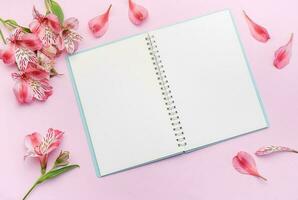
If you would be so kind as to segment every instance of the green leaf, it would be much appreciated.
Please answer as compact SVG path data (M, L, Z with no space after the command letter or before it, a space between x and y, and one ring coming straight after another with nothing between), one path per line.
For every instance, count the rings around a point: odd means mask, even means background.
M55 169L51 170L39 178L38 183L41 183L45 181L46 180L54 178L60 175L69 171L78 167L80 166L78 165L67 165L69 166L62 167L58 169Z
M56 1L52 0L50 0L49 7L50 11L57 16L60 22L60 24L63 24L64 20L64 15L63 11L61 7Z
M0 28L0 36L4 44L6 44L6 41L3 34L2 30Z
M4 21L5 25L8 29L14 29L19 27L23 29L24 31L29 33L31 32L29 28L21 26L14 20L12 19L8 19Z

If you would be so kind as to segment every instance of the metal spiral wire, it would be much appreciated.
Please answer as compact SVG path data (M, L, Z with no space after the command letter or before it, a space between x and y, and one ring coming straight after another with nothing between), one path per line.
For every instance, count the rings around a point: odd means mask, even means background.
M148 33L146 37L145 38L148 48L151 59L154 66L156 76L161 89L163 98L171 123L172 129L176 138L177 143L178 147L183 147L187 145L186 138L185 138L179 115L178 111L176 107L175 103L169 83L167 79L166 73L161 59L154 35Z

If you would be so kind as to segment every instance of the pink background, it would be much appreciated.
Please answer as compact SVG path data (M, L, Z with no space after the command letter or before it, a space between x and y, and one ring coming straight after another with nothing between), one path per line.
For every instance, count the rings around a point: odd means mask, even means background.
M231 159L238 151L243 150L252 153L260 146L272 144L283 145L298 148L298 124L297 120L298 102L298 61L297 52L298 40L294 38L293 51L293 57L290 64L282 70L275 69L272 64L274 51L288 40L291 32L298 34L298 2L294 0L273 1L267 0L216 0L165 0L161 1L143 0L136 1L148 8L150 16L147 22L140 27L136 27L129 22L127 15L127 0L84 0L78 1L64 0L60 3L64 8L66 17L76 16L80 21L79 31L85 39L81 44L80 49L91 48L103 43L177 22L226 8L230 8L233 14L259 89L270 121L270 128L198 151L100 179L96 177L79 114L65 62L63 57L59 58L57 65L58 71L66 75L50 80L54 87L54 94L46 103L34 103L28 106L18 105L12 92L13 82L9 75L14 69L4 65L1 61L0 68L0 134L1 138L0 143L1 160L0 169L0 200L13 200L20 199L39 175L39 167L36 161L31 160L23 161L24 150L23 141L25 135L34 131L45 133L49 127L58 128L66 132L62 148L70 151L72 156L71 161L80 164L81 168L70 172L56 179L39 186L31 195L29 199L36 200L84 199L95 200L100 199L109 200L113 199L134 200L170 199L175 200L186 199L190 200L221 199L249 200L254 199L281 199L298 200L297 182L298 178L298 156L290 153L281 154L264 158L256 158L259 170L268 179L267 183L252 177L241 175L232 168ZM0 12L2 18L14 18L21 24L27 25L30 21L32 6L36 5L38 9L43 9L43 0L0 0ZM105 10L111 2L113 6L110 17L110 26L108 32L101 39L94 39L90 34L87 28L87 21ZM246 11L254 20L266 27L269 31L272 39L266 44L259 43L251 37L241 11Z

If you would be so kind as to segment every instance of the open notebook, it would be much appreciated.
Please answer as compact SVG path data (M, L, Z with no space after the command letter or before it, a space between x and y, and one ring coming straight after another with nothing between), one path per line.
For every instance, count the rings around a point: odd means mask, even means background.
M208 15L171 26L141 34L72 55L68 58L69 66L89 143L98 177L138 166L200 148L204 146L267 127L267 121L257 92L231 16L229 11L223 11Z

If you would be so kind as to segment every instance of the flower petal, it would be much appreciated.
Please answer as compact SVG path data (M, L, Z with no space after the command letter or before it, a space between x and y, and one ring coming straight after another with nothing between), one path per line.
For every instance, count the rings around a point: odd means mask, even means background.
M70 18L69 18L65 20L63 25L65 29L72 29L76 30L78 28L79 24L79 22L77 18L72 17Z
M279 146L269 145L271 146L265 146L260 148L256 151L255 155L260 156L269 155L273 153L280 152L291 152L298 153L298 151L287 147Z
M142 6L135 3L131 0L129 0L129 18L133 24L138 25L139 25L148 17L148 13L147 9Z
M104 35L106 32L108 27L109 13L112 5L110 5L108 9L105 13L94 18L89 21L88 24L89 28L94 36L96 37L100 37Z
M55 63L54 59L50 58L41 52L37 52L37 55L39 62L40 65L37 65L37 68L39 68L49 73L51 72L54 67Z
M68 54L72 54L73 53L77 50L78 46L78 44L82 39L82 37L77 33L73 31L69 30L68 30L63 37L63 42L65 49L66 50Z
M48 47L50 45L55 45L56 43L57 36L50 28L46 26L42 26L40 29L39 33L38 31L38 36L42 42L42 44L45 46L43 47Z
M60 34L59 34L56 40L56 45L59 51L63 51L65 47L64 44L63 37L62 33Z
M39 68L38 64L32 63L31 62L25 71L27 77L32 79L34 80L38 80L38 81L46 79L49 79L50 77L49 72L46 71Z
M36 63L38 63L38 61L35 53L29 49L20 47L18 48L16 48L15 51L16 62L19 69L20 70L25 70L27 67L29 62Z
M45 144L46 142L48 143L47 152L48 153L49 153L58 148L63 138L63 134L65 133L59 130L50 128L49 130L48 128L48 132L45 138L44 139Z
M42 47L42 43L40 39L35 35L33 34L28 33L23 35L22 35L19 41L18 40L18 44L25 48L27 48L33 51L40 50Z
M274 61L273 63L274 65L277 69L282 69L284 67L289 64L292 53L292 48L293 36L294 36L292 32L290 39L287 44L279 48L275 53L274 58L275 56Z
M16 62L15 59L14 47L11 45L10 45L6 48L8 49L2 50L1 54L1 58L5 64L6 64L10 65L15 63Z
M33 99L33 92L29 86L26 81L20 80L22 81L17 81L13 89L15 95L19 103L31 103Z
M38 19L39 20L44 18L45 16L40 13L39 12L36 8L37 7L33 6L32 14L34 19Z
M49 58L54 59L57 55L58 51L57 48L52 45L46 46L48 47L44 46L41 50L41 52Z
M30 134L25 137L25 146L27 149L34 150L35 147L40 145L41 141L42 141L42 137L39 133L35 132L31 134Z
M32 33L38 33L40 30L41 24L38 20L34 19L29 25L29 28Z
M243 13L247 22L247 23L249 27L249 29L253 37L257 40L264 43L268 41L270 38L268 31L263 27L257 24L252 20L249 18L245 12L244 10Z
M258 177L258 178L262 178L263 180L267 180L267 179L261 176L258 172L256 168L256 164L253 158L250 154L249 154L245 152L241 151L234 157L232 162L235 169L239 172L243 174L247 174Z
M29 80L28 83L33 92L33 94L34 98L40 101L45 101L49 98L48 97L52 95L52 86L50 86L49 81L46 79L42 79L44 80Z
M57 16L53 14L48 14L46 17L46 18L48 22L48 24L47 24L51 29L51 31L52 29L54 33L58 34L61 30L61 28L59 20Z

